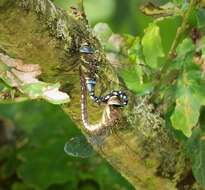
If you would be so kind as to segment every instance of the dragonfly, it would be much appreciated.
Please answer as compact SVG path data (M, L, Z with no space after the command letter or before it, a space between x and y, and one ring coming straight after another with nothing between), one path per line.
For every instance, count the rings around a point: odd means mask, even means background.
M114 98L112 97L117 97L119 100L118 104L114 104L117 105L121 107L126 106L128 102L128 98L126 94L122 91L112 91L108 94L104 96L97 96L95 93L95 85L96 83L95 76L98 70L98 60L95 55L95 50L92 48L86 43L84 44L83 44L79 51L81 54L81 61L88 69L87 75L85 78L81 68L82 67L79 67L79 71L81 84L81 114L82 120L84 127L88 131L94 135L90 136L88 140L93 142L94 144L99 146L103 141L102 140L99 135L97 137L93 134L99 132L103 129L103 124L101 123L94 125L91 126L88 121L87 109L86 98L87 91L91 99L95 102L99 104L102 103L108 103L110 99ZM65 145L64 148L65 153L70 156L74 157L87 158L94 155L94 151L92 147L88 142L85 136L78 136L80 137L75 137L71 138Z

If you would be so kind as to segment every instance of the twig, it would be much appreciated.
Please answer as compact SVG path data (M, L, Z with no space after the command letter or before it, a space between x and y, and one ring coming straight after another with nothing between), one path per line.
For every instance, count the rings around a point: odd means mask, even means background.
M188 19L192 11L195 6L196 2L196 0L191 0L187 11L184 14L181 26L177 29L176 36L171 46L168 56L169 59L172 58L175 53L176 48L180 40L181 34L182 34L186 31L187 27Z
M81 15L83 18L86 24L88 24L88 21L86 17L84 6L84 0L76 0L77 2L78 10L80 11Z
M184 14L181 26L177 29L176 35L174 40L169 51L166 62L165 63L160 72L161 73L155 88L154 91L152 98L153 99L158 96L158 92L161 86L161 82L164 81L163 78L166 77L168 66L169 68L170 60L175 56L175 52L178 45L180 41L181 35L187 30L187 26L189 17L197 2L197 0L191 0L189 4L189 6L187 10Z
M84 4L83 0L77 0L77 4L79 11L81 11L84 15L85 13L84 8Z

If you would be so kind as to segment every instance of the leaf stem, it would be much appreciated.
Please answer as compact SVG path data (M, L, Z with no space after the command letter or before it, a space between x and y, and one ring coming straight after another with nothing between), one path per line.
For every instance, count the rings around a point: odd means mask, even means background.
M192 11L195 7L197 3L197 0L190 0L189 6L186 12L184 13L182 23L180 27L177 30L176 34L175 39L174 39L170 49L165 63L160 72L159 78L154 90L154 92L152 98L153 99L154 99L159 96L158 95L161 85L161 83L165 80L163 80L167 75L167 70L170 64L170 60L175 57L175 52L178 45L180 41L181 37L182 34L187 30L188 20L190 15Z
M84 4L84 0L76 0L78 9L80 12L84 22L85 22L86 25L88 25L88 21L85 13Z
M85 13L84 10L84 4L83 0L75 0L77 1L77 5L79 10L80 11L84 14Z
M175 53L176 48L180 40L181 34L182 34L186 31L188 23L188 20L191 13L195 6L197 1L195 0L191 0L189 4L189 6L186 12L184 13L182 22L181 26L177 29L176 36L172 44L168 55L168 59L171 59Z

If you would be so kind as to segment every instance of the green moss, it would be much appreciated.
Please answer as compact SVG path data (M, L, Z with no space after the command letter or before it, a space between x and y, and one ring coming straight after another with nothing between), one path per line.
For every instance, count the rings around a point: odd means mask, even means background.
M11 0L0 0L0 8L5 7L7 6L10 1Z
M145 97L143 98L138 98L133 108L133 112L131 114L127 115L128 121L133 128L133 133L135 133L138 146L136 147L136 151L140 152L142 158L145 165L149 170L153 172L153 175L159 176L165 179L169 179L177 184L190 168L189 163L182 151L180 146L169 132L165 127L165 124L159 113L155 111L153 106L149 102L149 97Z
M58 42L49 36L47 31L44 30L46 29L38 26L43 23L36 22L36 17L31 13L23 13L16 9L11 9L13 10L8 9L6 15L5 12L1 15L0 30L0 45L10 54L15 55L16 58L23 59L24 63L31 64L37 64L41 65L43 72L44 70L48 71L53 72L53 68L58 62L58 58L56 49L55 49L58 44Z
M64 49L67 50L68 50L71 44L72 40L70 32L69 24L68 23L73 21L70 20L67 22L69 18L67 16L65 12L63 12L53 5L52 2L44 0L39 1L37 0L32 1L30 0L25 1L23 0L18 0L17 3L19 6L25 10L31 9L37 13L44 21L44 23L46 23L50 33L58 39L62 40L65 44L64 45Z
M153 168L153 166L154 168L156 164L154 160L150 159L146 159L145 162L145 166L149 169Z

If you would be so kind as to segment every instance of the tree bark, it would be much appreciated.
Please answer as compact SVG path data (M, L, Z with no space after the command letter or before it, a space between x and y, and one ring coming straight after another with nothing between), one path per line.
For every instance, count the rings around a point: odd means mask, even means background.
M107 60L98 41L92 33L89 27L81 20L77 16L69 14L57 8L48 0L0 0L0 51L11 57L20 59L26 64L38 64L42 72L39 80L52 83L61 82L61 90L69 94L71 102L62 106L62 107L80 128L96 151L102 156L133 185L136 189L153 190L161 189L166 190L185 189L186 185L190 190L195 184L191 171L191 166L188 159L184 156L180 143L176 141L169 129L165 125L164 120L150 102L148 97L138 98L133 94L127 90L129 97L129 105L122 110L120 121L100 134L92 134L85 131L82 125L81 116L81 105L79 73L80 55L78 49L83 42L88 42L100 52L101 62L97 90L100 94L101 90L109 92L112 89L124 88L115 71ZM96 123L102 118L102 113L106 108L102 106L98 106L94 104L88 99L88 111L90 123Z

